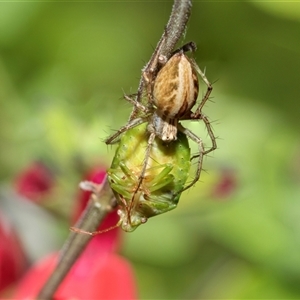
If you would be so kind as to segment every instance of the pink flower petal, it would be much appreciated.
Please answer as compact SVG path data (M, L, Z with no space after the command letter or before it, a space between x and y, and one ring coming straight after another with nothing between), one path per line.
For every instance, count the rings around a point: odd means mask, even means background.
M23 249L22 249L17 236L15 232L11 226L0 212L0 292L12 283L19 279L25 270L25 267L27 263Z
M46 165L41 162L33 162L30 166L21 172L17 177L15 181L15 188L18 193L23 196L35 202L41 201L46 194L50 191L54 184L54 177L50 170L48 169Z
M115 254L110 253L98 258L94 257L93 262L86 258L85 252L67 276L56 293L54 299L137 299L137 293L133 273L129 263L124 259ZM34 266L26 275L20 283L14 297L17 299L32 299L36 297L40 289L51 273L55 266L57 258L57 254L53 254ZM78 265L86 262L86 269L84 273L82 269L78 272Z

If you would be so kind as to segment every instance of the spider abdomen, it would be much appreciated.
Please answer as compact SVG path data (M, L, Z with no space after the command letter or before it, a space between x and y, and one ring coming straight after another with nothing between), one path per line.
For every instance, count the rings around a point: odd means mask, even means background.
M158 114L165 116L165 117L178 119L182 117L191 110L192 107L194 106L198 96L199 86L197 74L187 56L181 51L174 54L167 62L159 72L155 80L153 88L153 102L157 109Z

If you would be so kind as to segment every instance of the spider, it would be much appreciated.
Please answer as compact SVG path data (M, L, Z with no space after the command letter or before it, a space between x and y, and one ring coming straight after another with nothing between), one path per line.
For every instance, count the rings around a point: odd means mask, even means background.
M185 52L197 50L194 42L191 42L174 51L169 59L162 55L158 55L158 61L161 66L158 72L154 72L153 69L143 70L143 76L144 84L148 100L147 106L134 100L128 95L124 96L126 100L134 105L134 109L138 110L141 113L136 117L130 120L114 134L105 140L105 144L113 144L118 141L122 133L143 123L148 122L147 129L149 136L144 159L135 192L139 189L144 179L152 148L155 138L159 138L166 143L171 143L177 139L177 131L181 132L198 145L198 154L192 157L191 160L198 158L195 176L191 183L182 188L177 194L181 193L194 185L199 180L202 167L203 156L213 151L217 148L216 139L214 135L208 118L202 113L202 109L209 98L212 91L212 86L194 60L186 56ZM211 147L205 151L202 139L188 129L182 126L180 120L203 120L212 143ZM198 95L199 88L199 84L197 72L207 87L206 92L194 113L191 109L195 106Z

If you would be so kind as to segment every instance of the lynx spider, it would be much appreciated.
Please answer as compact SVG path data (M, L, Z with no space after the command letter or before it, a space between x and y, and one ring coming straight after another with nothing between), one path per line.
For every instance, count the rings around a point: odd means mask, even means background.
M210 123L207 117L202 113L202 109L209 98L213 88L211 84L193 59L186 57L184 53L190 51L195 52L196 46L194 42L191 42L174 51L169 59L162 55L158 55L158 64L161 66L159 71L155 71L151 68L145 69L142 74L145 88L149 102L146 106L127 95L123 95L127 101L133 104L135 110L142 111L143 115L129 120L127 124L119 129L117 132L105 140L105 144L113 144L117 142L120 135L128 130L145 122L149 122L147 128L150 134L145 154L145 158L137 186L135 192L140 188L147 168L148 161L150 157L151 148L155 138L157 137L167 142L171 142L176 140L177 131L179 130L198 145L199 154L192 157L191 160L198 158L196 172L193 181L182 189L180 193L192 187L199 179L202 168L203 156L213 151L217 148L216 140ZM180 97L176 99L175 108L181 105L176 113L164 110L164 106L168 104L168 95L163 99L155 99L156 89L160 90L164 89L165 81L170 85L173 81L173 86L178 88L182 80L185 75L189 76L188 83L189 87L181 86L181 89L194 93L188 103L187 99L188 95L184 99ZM179 123L180 120L203 120L208 132L212 145L208 150L204 150L204 145L202 139ZM181 70L178 74L165 74L166 78L160 78L160 70L163 74L165 66L172 63L175 58L179 59L179 63L182 63ZM195 106L198 95L198 77L196 71L201 77L202 81L206 84L207 88L206 92L194 113L191 109ZM157 87L156 83L158 78L162 79L162 87ZM179 94L176 90L175 98ZM187 72L191 74L184 74Z

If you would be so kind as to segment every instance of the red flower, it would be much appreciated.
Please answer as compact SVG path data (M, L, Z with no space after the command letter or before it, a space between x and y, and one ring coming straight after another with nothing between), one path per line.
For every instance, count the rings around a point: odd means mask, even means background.
M90 242L54 295L54 299L133 299L137 299L136 285L130 264L122 257L114 253L120 234L120 229L116 228L107 232L98 235L92 238ZM58 258L58 254L53 254L35 265L26 275L20 283L14 296L16 299L31 299L36 297L39 291L54 269ZM100 230L108 228L117 224L119 218L115 210L109 214L101 225ZM83 210L89 198L90 193L82 190L79 197L79 204L74 219L77 218L78 212ZM91 173L88 179L98 183L102 181L105 176L103 169Z
M17 236L15 232L11 226L0 212L0 291L2 291L12 283L16 281L24 273L26 264L27 262L25 256L21 247Z
M33 162L30 166L21 172L17 177L15 183L15 188L18 193L23 196L35 202L39 202L43 197L43 196L49 192L52 187L54 183L54 177L50 170L46 166L46 165L41 162Z
M118 300L123 299L137 299L136 288L132 270L130 264L123 258L116 254L109 252L105 253L102 251L96 255L96 247L90 243L90 249L94 248L93 255L89 255L91 251L85 251L73 267L55 294L53 299L114 299ZM46 258L37 264L28 272L19 285L17 291L14 296L15 299L34 299L45 282L52 272L57 261L58 255L54 254Z
M213 191L212 195L217 198L225 198L231 195L236 188L237 186L237 181L235 172L232 170L226 169L221 171L220 179Z
M76 203L76 207L75 207L71 222L73 224L77 221L79 217L85 208L90 197L91 193L92 192L81 190L80 189L78 197L78 201ZM95 183L102 183L105 177L106 173L106 169L102 167L98 167L88 172L89 173L85 176L85 180L94 182Z

